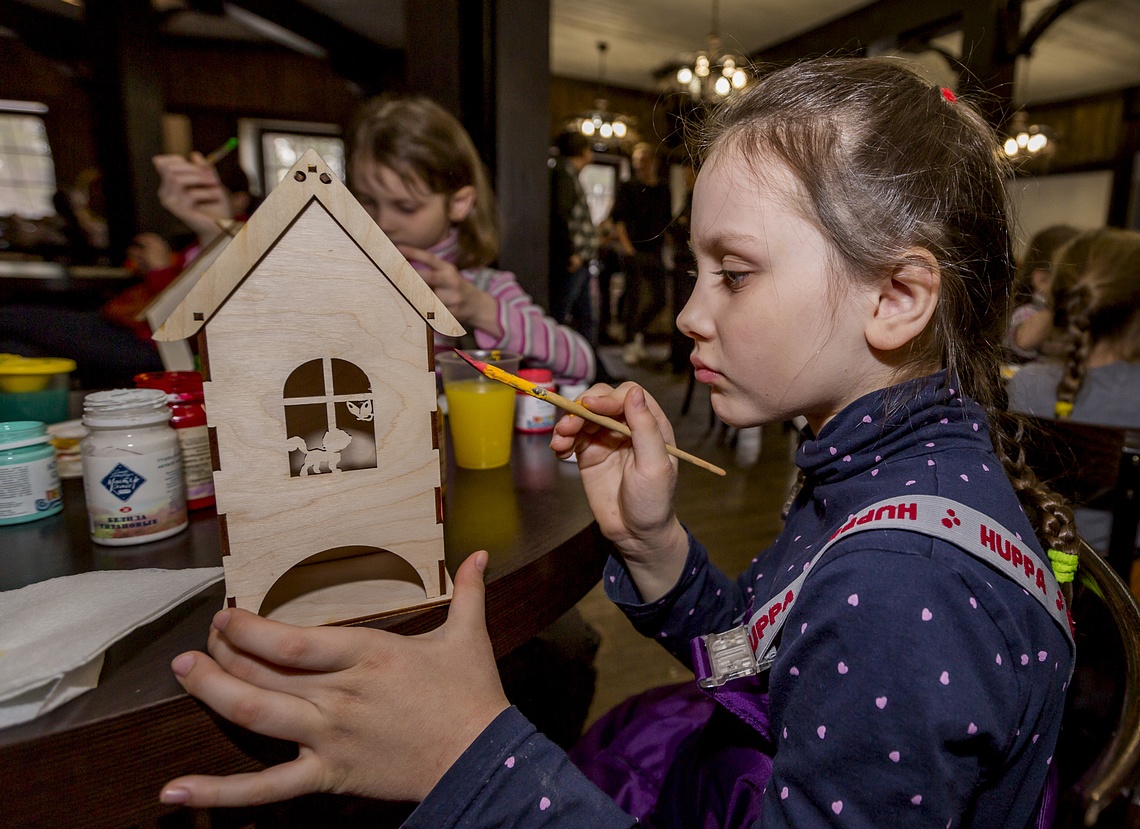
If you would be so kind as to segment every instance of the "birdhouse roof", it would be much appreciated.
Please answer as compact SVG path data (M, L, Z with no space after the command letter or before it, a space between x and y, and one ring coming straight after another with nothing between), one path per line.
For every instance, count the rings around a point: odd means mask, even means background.
M309 149L275 188L170 314L153 337L161 342L185 339L197 333L225 303L301 212L315 200L319 202L356 243L364 254L436 332L446 336L461 336L465 330L368 214L315 150Z

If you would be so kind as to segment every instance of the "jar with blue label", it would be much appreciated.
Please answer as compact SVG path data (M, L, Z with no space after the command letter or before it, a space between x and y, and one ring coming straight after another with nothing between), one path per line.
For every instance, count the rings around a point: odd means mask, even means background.
M50 444L44 423L37 421L12 421L0 423L0 526L21 523L57 514L62 510L62 500L54 447Z
M187 528L188 520L179 441L172 426L165 393L157 389L120 389L89 394L84 400L83 422L90 432L80 443L91 540L102 545L116 546L138 544L171 536Z

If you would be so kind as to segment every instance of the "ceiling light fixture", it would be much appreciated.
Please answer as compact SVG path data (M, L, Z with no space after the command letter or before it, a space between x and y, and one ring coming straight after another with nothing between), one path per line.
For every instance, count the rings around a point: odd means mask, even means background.
M599 75L598 96L594 99L594 111L572 118L567 125L568 130L580 132L593 141L597 149L606 149L612 146L619 146L626 142L636 141L635 119L623 114L610 112L608 100L604 97L605 85L607 42L598 40L597 47L599 54Z
M752 79L744 67L745 60L722 50L719 32L719 0L712 0L712 23L707 48L685 58L670 78L671 85L683 92L687 92L694 102L723 100L745 89Z
M1035 158L1045 157L1051 154L1055 148L1055 141L1050 128L1040 124L1029 125L1027 116L1024 110L1018 110L1012 117L1007 125L1006 131L1008 136L1003 145L1004 152L1012 161L1023 161Z

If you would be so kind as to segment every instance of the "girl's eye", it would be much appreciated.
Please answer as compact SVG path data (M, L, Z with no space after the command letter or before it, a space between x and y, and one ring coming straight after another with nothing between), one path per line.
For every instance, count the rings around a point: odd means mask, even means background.
M408 215L414 214L420 209L420 205L406 202L401 202L396 205L396 209L401 213Z
M747 271L737 271L725 269L712 272L716 275L720 276L731 289L739 288L743 282L752 273Z

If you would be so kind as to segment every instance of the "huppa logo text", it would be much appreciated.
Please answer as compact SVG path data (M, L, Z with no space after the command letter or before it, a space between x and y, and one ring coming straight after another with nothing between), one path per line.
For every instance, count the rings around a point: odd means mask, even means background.
M863 526L876 521L896 520L903 520L918 521L918 504L913 502L907 503L901 502L896 505L885 505L878 508L871 508L862 516L851 515L848 521L830 537L833 539L857 526Z
M788 589L783 599L774 601L768 608L766 613L754 614L748 629L748 635L749 643L754 653L758 651L759 643L763 639L765 629L774 624L778 615L789 610L795 599L796 594L794 589Z

